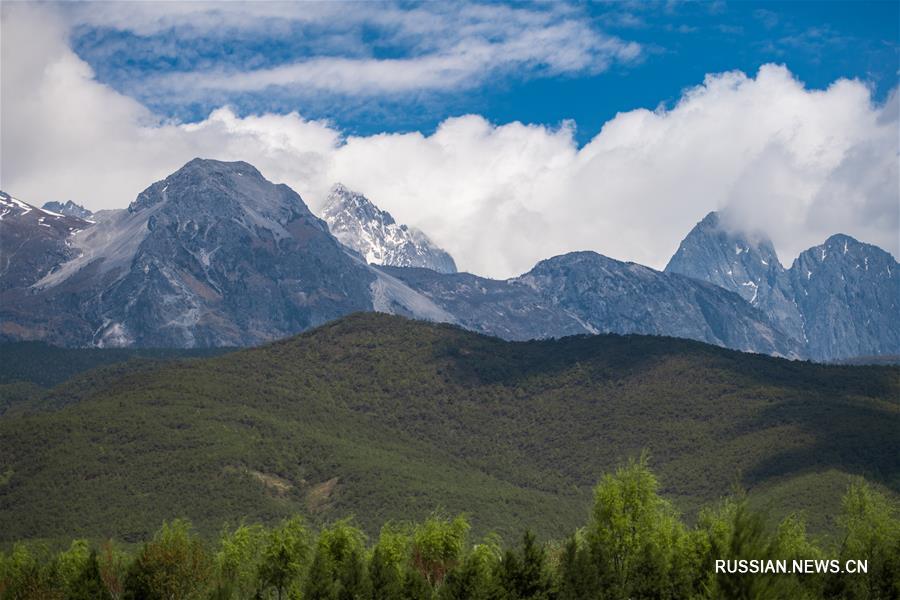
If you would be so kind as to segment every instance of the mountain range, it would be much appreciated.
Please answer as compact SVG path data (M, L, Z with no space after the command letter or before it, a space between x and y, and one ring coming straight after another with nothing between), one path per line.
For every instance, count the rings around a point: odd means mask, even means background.
M338 184L331 191L320 220L291 188L269 182L248 163L196 159L140 193L127 209L82 214L74 203L46 205L42 210L5 194L0 197L0 338L8 340L41 340L64 346L184 347L248 346L285 337L353 312L376 311L456 325L513 341L591 333L634 333L683 337L745 351L818 360L900 354L898 263L885 251L840 234L801 254L790 269L784 269L765 235L750 235L730 230L717 213L711 213L686 237L664 272L586 252L574 252L542 261L526 274L502 281L457 272L453 258L417 229L399 224L365 197Z
M898 263L891 255L878 247L860 242L847 235L837 234L830 237L822 244L802 252L788 270L782 266L771 242L763 233L746 234L729 227L717 212L706 216L682 242L665 269L665 273L676 273L711 283L738 294L751 305L767 314L778 329L806 349L806 355L819 360L836 360L849 357L897 354L900 347L900 280L897 276Z

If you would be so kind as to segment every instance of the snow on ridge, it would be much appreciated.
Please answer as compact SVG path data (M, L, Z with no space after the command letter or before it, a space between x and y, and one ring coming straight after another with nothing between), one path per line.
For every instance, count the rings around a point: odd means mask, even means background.
M426 234L413 227L397 223L389 212L382 210L361 194L353 191L339 183L332 187L321 215L332 234L340 242L360 255L370 264L409 267L425 267L436 271L452 273L457 271L452 257L432 242Z
M28 214L34 207L6 193L0 193L0 203L8 207L13 207L23 209L22 215Z

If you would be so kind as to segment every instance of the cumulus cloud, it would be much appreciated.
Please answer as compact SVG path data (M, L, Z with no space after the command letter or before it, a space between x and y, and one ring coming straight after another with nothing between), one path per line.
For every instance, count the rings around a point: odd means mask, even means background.
M69 48L65 24L39 8L8 4L3 7L2 132L0 139L0 187L30 202L73 198L93 209L124 207L144 188L196 156L252 162L271 180L288 183L317 210L332 182L339 181L362 192L401 221L418 226L453 254L462 269L499 278L525 272L538 260L567 251L588 249L661 269L683 236L707 211L730 207L737 227L767 230L786 264L801 251L839 230L899 254L900 206L898 195L898 94L882 105L873 104L869 90L859 81L838 80L825 90L809 90L783 66L767 65L751 76L736 72L709 75L670 109L635 110L618 114L584 147L577 147L572 122L555 128L517 123L493 124L474 114L447 120L432 134L411 133L348 137L326 122L307 120L295 113L240 117L224 106L197 124L165 122L139 103L97 82L90 68Z

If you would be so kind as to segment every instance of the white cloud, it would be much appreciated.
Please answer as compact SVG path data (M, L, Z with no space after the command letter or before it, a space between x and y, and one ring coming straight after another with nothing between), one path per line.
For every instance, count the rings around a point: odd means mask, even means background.
M451 90L476 86L488 77L504 74L520 78L578 72L596 73L605 70L612 62L630 62L640 58L641 45L601 33L574 7L564 4L510 6L461 3L426 3L413 8L402 8L390 3L140 3L136 5L79 3L62 6L70 23L91 27L110 27L144 36L173 36L189 46L196 37L232 36L237 31L269 37L298 36L314 40L316 49L325 44L325 51L266 67L252 68L245 65L216 66L149 76L128 87L146 97L173 95L183 102L206 98L212 93L244 93L283 88L300 97L326 93L363 96ZM379 58L373 55L372 45L402 50L396 58ZM327 48L330 39L339 38L342 46ZM362 42L363 36L374 37L378 42ZM171 41L165 42L165 53L171 53Z
M331 57L315 57L275 67L245 71L226 70L173 73L148 79L144 85L155 88L158 93L174 93L184 99L201 97L212 92L254 92L274 87L291 88L306 94L324 92L352 95L382 95L420 91L451 90L478 85L487 77L498 72L538 73L546 75L586 71L598 72L606 69L613 60L630 61L640 56L639 45L599 35L574 20L559 23L522 31L502 41L487 41L481 37L461 40L452 46L424 55L390 59Z
M290 184L316 209L330 184L338 180L361 191L400 220L422 228L453 254L461 268L484 275L505 276L521 273L541 259L567 251L587 249L661 268L688 230L708 211L730 205L745 226L769 231L784 262L839 230L899 254L897 94L884 106L875 106L863 83L840 80L826 90L808 90L782 66L766 65L752 78L736 72L709 76L669 111L634 110L616 115L588 145L578 149L570 123L556 129L512 123L494 126L475 114L447 120L431 135L408 133L346 138L326 122L309 121L296 114L237 117L228 107L217 110L200 124L184 125L163 122L136 102L97 82L88 66L67 46L65 25L39 8L6 4L3 8L0 188L33 202L71 198L95 209L125 206L139 191L195 156L253 162L268 178Z

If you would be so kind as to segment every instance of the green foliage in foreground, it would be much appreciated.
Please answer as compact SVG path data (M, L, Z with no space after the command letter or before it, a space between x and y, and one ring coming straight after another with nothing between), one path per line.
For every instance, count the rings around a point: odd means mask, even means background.
M657 480L642 458L604 476L594 490L594 505L588 523L563 541L542 544L527 530L518 544L503 551L495 535L472 544L467 519L436 514L416 525L385 524L373 545L368 545L364 532L345 519L321 529L316 536L300 517L291 518L270 529L254 524L224 530L215 545L208 547L184 520L164 524L154 537L128 556L108 542L98 551L80 539L58 554L20 543L0 559L0 599L155 599L456 600L705 599L830 598L884 600L900 597L900 519L890 501L860 480L844 495L839 544L825 548L807 536L803 521L792 515L773 528L740 497L730 498L703 513L695 526L689 528L659 491ZM867 560L867 573L747 574L716 572L715 561L749 559L798 561L828 559L845 561Z

